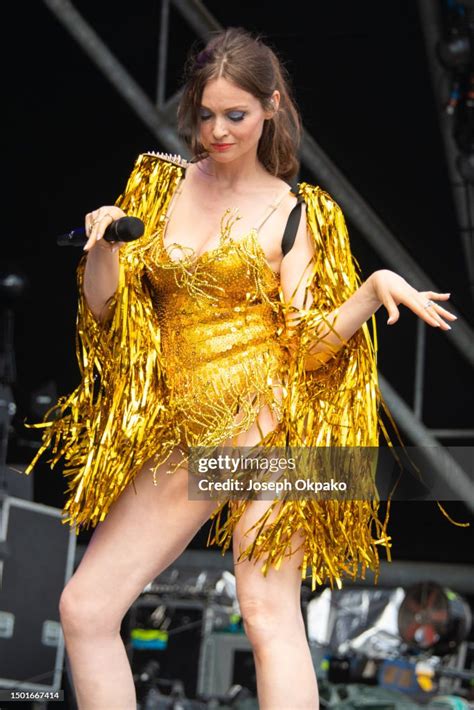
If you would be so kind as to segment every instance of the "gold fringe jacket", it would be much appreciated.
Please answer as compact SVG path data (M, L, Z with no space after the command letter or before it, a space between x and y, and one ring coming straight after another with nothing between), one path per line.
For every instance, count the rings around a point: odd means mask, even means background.
M125 189L116 202L127 214L141 218L146 226L144 237L121 248L119 286L112 300L109 320L101 325L90 312L83 295L84 256L78 267L77 355L82 381L72 394L60 398L41 423L32 425L44 429L42 446L25 472L29 473L45 450L52 451L51 468L64 458L69 497L65 505L63 523L76 524L76 531L104 520L112 504L148 460L164 462L180 438L173 416L158 311L149 282L143 278L145 262L155 253L156 237L165 222L169 203L185 173L186 163L178 157L146 153L139 155ZM392 420L381 398L377 377L375 318L372 318L373 339L366 323L335 352L318 356L319 362L308 370L309 348L315 342L317 326L361 285L360 268L351 252L347 228L340 208L327 192L316 186L301 182L297 188L306 205L308 230L314 245L312 270L306 288L313 298L311 306L300 309L292 332L279 328L278 335L290 343L279 427L260 442L264 445L298 447L377 447L379 424L390 446L390 441L380 416L381 403ZM376 494L365 500L297 500L283 495L270 502L268 510L253 527L252 542L241 553L239 559L263 560L262 572L266 574L271 565L276 569L290 553L295 534L300 532L304 554L302 578L311 567L312 588L327 581L341 587L344 575L354 579L371 568L378 577L379 565L378 547L383 545L390 560L390 538L387 533L388 507L384 522L378 518L379 504ZM229 548L234 528L249 504L248 499L223 502L213 514L208 544L220 544L223 553ZM266 297L280 314L289 309L278 286ZM196 441L205 445L219 445L224 431L217 428ZM254 250L250 255L257 266L263 254ZM368 464L367 473L369 490L373 482L373 471Z

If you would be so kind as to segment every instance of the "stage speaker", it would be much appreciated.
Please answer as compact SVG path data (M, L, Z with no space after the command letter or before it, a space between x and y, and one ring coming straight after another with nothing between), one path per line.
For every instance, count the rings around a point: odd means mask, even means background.
M59 617L59 599L63 589L73 572L76 538L75 529L61 523L62 510L7 495L0 498L0 688L43 691L54 691L60 689L64 656L64 642Z

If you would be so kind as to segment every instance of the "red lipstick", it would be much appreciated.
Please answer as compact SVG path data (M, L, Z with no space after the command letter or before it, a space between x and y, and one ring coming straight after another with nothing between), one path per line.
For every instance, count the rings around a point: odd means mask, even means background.
M212 144L213 149L220 152L223 151L224 151L231 147L234 144L227 144L223 143L219 144L217 143L213 143L215 144Z

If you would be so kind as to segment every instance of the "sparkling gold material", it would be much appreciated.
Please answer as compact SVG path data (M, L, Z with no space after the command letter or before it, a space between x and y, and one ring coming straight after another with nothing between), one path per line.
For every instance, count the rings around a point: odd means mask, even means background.
M50 447L52 467L63 457L69 486L64 521L86 528L103 520L114 502L147 461L153 458L154 472L178 445L186 461L189 446L215 446L249 428L263 405L270 405L279 424L259 442L264 446L378 446L378 426L392 445L378 412L383 403L377 381L375 318L372 318L373 340L367 323L337 349L311 354L325 319L357 289L361 283L342 212L332 198L320 188L304 183L298 185L307 207L308 230L315 248L307 285L308 304L299 310L284 301L279 279L267 262L254 228L243 239L233 240L230 233L238 216L229 210L223 217L219 246L196 257L182 246L164 244L163 234L168 206L185 173L186 163L179 157L148 153L138 158L118 205L129 215L140 217L146 224L144 237L121 248L119 286L111 304L111 316L106 324L99 324L88 309L82 290L85 257L78 266L79 307L77 321L77 355L83 381L70 396L61 398L38 426L44 429L42 446L27 470L29 474L39 457ZM364 577L366 569L379 570L378 548L384 546L390 559L390 538L387 533L388 511L384 521L378 518L378 501L347 501L289 500L282 497L269 502L268 512L254 525L257 535L239 558L261 560L264 575L271 566L278 568L288 554L291 537L300 530L304 547L303 578L311 566L312 588L327 581L340 587L343 577ZM250 501L225 502L215 511L208 543L229 548L233 531ZM373 483L373 470L359 472ZM271 523L264 525L272 511L276 515Z

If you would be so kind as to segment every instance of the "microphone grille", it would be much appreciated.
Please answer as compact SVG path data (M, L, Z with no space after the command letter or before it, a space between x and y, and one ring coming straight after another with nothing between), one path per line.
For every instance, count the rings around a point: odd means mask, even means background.
M137 239L143 235L144 231L144 223L139 218L133 217L123 217L116 221L115 228L116 235L119 241L127 242Z

